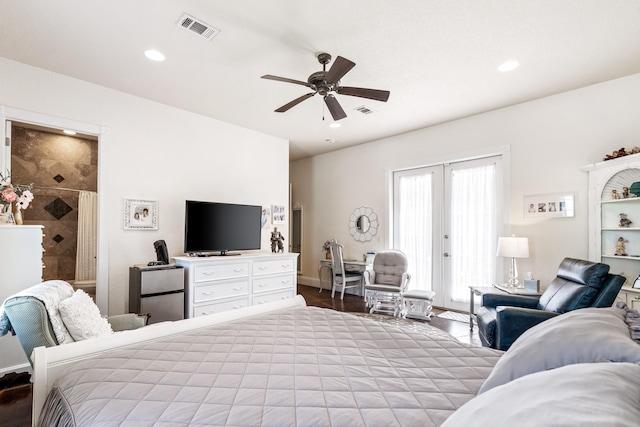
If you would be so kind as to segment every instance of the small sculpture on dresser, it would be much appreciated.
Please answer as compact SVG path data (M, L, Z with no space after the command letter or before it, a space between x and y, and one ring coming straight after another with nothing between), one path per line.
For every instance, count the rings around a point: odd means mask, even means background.
M271 249L273 253L280 252L284 252L284 238L280 232L278 230L276 226L271 234Z

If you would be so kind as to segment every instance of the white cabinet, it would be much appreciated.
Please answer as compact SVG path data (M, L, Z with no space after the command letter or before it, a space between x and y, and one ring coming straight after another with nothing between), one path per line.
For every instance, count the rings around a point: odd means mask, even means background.
M42 282L43 260L43 227L34 225L0 225L0 270L2 274L0 281L0 303L12 295L25 289ZM12 371L28 366L28 360L16 336L9 334L0 337L0 377L3 373Z
M185 317L188 318L211 314L293 297L297 294L296 273L297 253L271 254L207 257L174 257L176 264L185 268L186 280L185 293Z
M610 265L610 272L623 275L627 279L617 300L625 302L629 307L638 306L640 302L634 299L640 294L630 288L640 273L640 197L631 196L623 198L623 188L629 188L635 182L640 182L640 154L635 154L612 160L597 163L581 168L589 173L589 259ZM623 218L630 220L631 224L626 225L620 224Z

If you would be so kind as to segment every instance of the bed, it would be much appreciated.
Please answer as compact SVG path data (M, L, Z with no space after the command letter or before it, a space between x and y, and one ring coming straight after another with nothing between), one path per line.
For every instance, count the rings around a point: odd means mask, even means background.
M540 421L543 416L535 399L553 402L554 389L539 397L528 392L528 378L534 378L538 387L551 383L570 395L563 382L556 383L548 378L538 379L538 375L559 372L566 368L601 365L616 372L587 370L589 378L616 378L614 382L602 381L620 393L607 392L612 400L612 412L624 422L640 417L636 392L640 390L640 347L630 336L622 308L605 312L619 330L626 327L625 347L615 346L614 356L598 353L593 357L621 363L586 363L584 347L577 350L579 360L567 364L568 355L555 355L559 366L539 365L523 357L531 348L516 345L506 353L488 348L466 346L444 333L421 334L351 314L315 307L307 307L302 297L240 310L139 329L101 339L48 348L37 348L34 353L34 420L45 426L368 426L448 426L485 425L552 425L543 423L527 424L534 416L502 423L496 414L510 414L504 398L519 402L518 410L531 407ZM592 418L588 396L575 403L570 413L586 411L589 417L586 426ZM584 372L570 373L569 387L579 388ZM544 347L544 331L523 343ZM607 410L599 409L610 425L627 425L614 422ZM582 317L572 322L582 328L593 329ZM553 338L564 334L554 329ZM630 406L620 411L619 402ZM517 396L508 387L516 385ZM556 326L562 330L566 321Z

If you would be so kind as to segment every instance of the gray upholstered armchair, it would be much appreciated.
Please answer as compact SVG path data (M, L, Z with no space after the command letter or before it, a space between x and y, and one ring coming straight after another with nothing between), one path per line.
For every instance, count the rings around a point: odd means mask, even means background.
M68 283L61 281L50 281L37 285L7 299L4 303L4 312L0 321L3 327L1 333L10 332L17 336L24 351L31 364L32 362L30 357L34 348L42 346L49 347L59 345L60 341L59 336L54 329L49 311L56 312L56 306L60 301L71 297L75 293ZM141 315L130 313L106 318L113 332L139 328L146 325L149 315L145 314ZM54 292L56 298L52 298L50 293L47 298L38 299L37 292L30 292L30 289L35 289L48 291L47 288L58 288L61 292ZM72 325L65 326L60 318L52 320L59 328L71 329ZM68 339L62 343L73 342L74 338L68 335ZM49 307L42 301L46 300Z
M477 317L480 340L484 346L505 350L523 333L528 329L550 318L569 311L589 307L611 307L625 280L623 276L608 273L609 265L570 258L565 258L560 264L557 274L541 296L528 296L498 293L483 294L482 306L477 313Z
M371 307L370 312L382 312L399 316L401 308L402 295L407 289L411 276L408 272L408 260L405 254L399 250L384 250L376 253L373 263L373 270L367 270L364 275L365 281L365 300L367 307Z

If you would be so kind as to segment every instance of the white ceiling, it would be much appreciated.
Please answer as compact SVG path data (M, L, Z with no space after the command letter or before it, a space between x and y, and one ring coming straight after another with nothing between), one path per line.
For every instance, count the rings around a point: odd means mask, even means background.
M175 0L1 0L0 5L0 56L63 74L290 140L291 160L354 145L640 72L640 0L370 0L366 1L248 0L221 1ZM265 73L305 81L310 74L323 68L315 58L321 51L348 58L358 65L342 78L342 85L391 90L388 103L341 95L336 95L347 115L339 129L328 128L332 120L320 96L314 96L285 113L274 113L275 109L310 91L304 86L261 79ZM206 40L175 25L185 12L221 30L212 41ZM150 62L142 52L153 47L167 55L164 63ZM518 59L521 67L507 74L495 69L507 59ZM368 116L354 110L361 105L374 111Z

